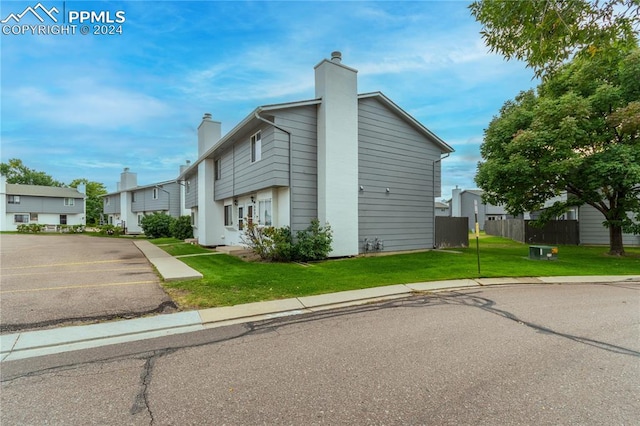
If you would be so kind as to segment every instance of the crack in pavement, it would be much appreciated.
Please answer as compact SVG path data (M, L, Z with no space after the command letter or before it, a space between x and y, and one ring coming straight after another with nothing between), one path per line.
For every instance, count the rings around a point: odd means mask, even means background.
M143 311L131 312L126 312L111 314L93 316L73 317L50 320L32 323L12 324L0 324L0 333L7 333L20 332L30 330L38 330L53 326L66 325L80 325L90 323L96 323L116 320L140 318L148 315L155 314L178 311L179 309L172 300L168 300L161 303L155 308Z
M136 415L142 412L146 412L150 419L149 425L153 425L154 421L154 417L150 405L148 393L149 387L151 383L153 370L157 359L170 353L177 351L177 349L162 349L164 350L155 351L149 356L147 358L140 374L140 383L138 392L134 398L134 402L130 410L130 415Z

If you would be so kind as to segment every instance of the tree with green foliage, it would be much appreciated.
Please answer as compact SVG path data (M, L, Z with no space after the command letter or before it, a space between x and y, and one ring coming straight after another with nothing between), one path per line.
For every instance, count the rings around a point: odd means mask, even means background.
M13 158L15 159L9 159L7 163L0 163L0 174L6 177L7 183L14 184L38 185L47 186L64 187L64 184L54 179L49 175L44 172L34 170L29 168L23 164L22 160Z
M574 57L598 57L615 55L615 50L634 45L640 28L640 0L479 0L472 3L469 8L475 19L483 25L481 32L483 39L492 52L501 53L505 58L523 60L534 70L536 77L545 77L552 74L563 64Z
M85 184L86 204L86 223L89 225L99 225L103 209L103 202L101 196L107 193L106 187L102 183L91 181L85 178L79 178L73 180L69 185L70 187L75 188L82 184Z
M619 50L615 55L576 58L538 86L537 91L522 92L513 101L507 101L485 131L481 152L483 160L479 163L476 181L485 192L485 200L494 204L504 204L512 215L541 209L546 201L564 192L568 194L567 200L555 203L540 220L545 221L573 207L585 204L591 205L602 214L610 235L610 254L624 255L622 231L640 233L640 226L632 221L633 216L640 221L640 49Z

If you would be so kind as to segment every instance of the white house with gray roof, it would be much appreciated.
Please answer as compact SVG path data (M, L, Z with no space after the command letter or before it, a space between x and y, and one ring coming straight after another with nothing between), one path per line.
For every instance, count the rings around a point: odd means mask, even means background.
M315 99L258 107L228 133L222 137L221 123L213 120L211 114L205 114L198 130L198 159L180 174L179 179L185 186L186 207L191 209L195 237L205 246L240 245L244 227L249 221L266 226L290 226L293 234L306 228L315 217L333 229L333 257L355 255L370 250L392 251L434 247L434 198L440 196L441 160L454 150L450 146L380 92L357 94L357 70L342 64L340 52L333 52L331 59L322 60L315 68Z
M6 176L0 176L0 231L16 231L19 225L26 224L33 224L48 225L56 229L62 225L86 225L86 206L84 190L84 184L78 188L58 187L35 185L13 184L6 183Z

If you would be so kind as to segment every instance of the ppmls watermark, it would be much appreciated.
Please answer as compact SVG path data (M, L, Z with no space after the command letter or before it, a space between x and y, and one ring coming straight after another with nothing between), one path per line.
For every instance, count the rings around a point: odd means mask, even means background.
M126 13L122 10L98 10L76 9L68 6L67 1L48 7L39 2L34 6L29 5L23 10L14 10L0 20L2 34L6 36L33 35L123 35L123 25L126 21Z

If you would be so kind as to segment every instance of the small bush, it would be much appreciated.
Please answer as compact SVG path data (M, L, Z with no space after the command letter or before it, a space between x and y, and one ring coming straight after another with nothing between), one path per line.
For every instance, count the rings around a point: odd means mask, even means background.
M191 216L181 216L173 221L170 227L171 236L178 239L183 240L193 238L193 229L191 225Z
M45 230L46 226L44 225L32 223L33 224L22 224L17 226L17 231L20 233L37 233L42 232Z
M150 238L172 237L171 228L172 224L176 219L171 216L161 212L156 212L152 214L144 216L141 221L141 226L145 235Z
M332 248L332 232L328 223L324 228L320 226L318 219L313 219L310 226L306 230L297 232L296 237L296 241L293 247L293 259L300 261L309 261L326 259Z
M314 219L306 230L297 232L295 242L293 241L290 228L261 227L253 223L246 226L241 240L258 256L263 260L282 262L293 261L306 261L326 259L331 250L332 234L329 224L324 228L320 227L318 219Z
M123 229L121 227L112 225L110 224L106 224L108 225L103 225L98 227L98 231L100 235L104 235L117 236L121 235L123 233Z

